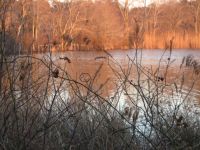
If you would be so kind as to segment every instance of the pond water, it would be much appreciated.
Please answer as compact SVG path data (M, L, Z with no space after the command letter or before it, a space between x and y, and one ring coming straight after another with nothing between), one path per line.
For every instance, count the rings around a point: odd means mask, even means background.
M183 88L186 93L192 87L191 95L195 98L195 103L199 105L200 101L200 76L195 74L192 69L184 66L181 69L180 66L184 57L191 56L196 60L200 62L200 50L182 49L176 49L172 51L166 50L138 50L136 53L136 50L128 50L102 51L73 51L53 53L51 55L51 59L57 66L61 68L67 72L71 79L79 81L85 84L88 80L93 81L92 88L97 91L103 84L103 88L101 88L101 92L102 96L107 97L112 95L113 91L119 88L119 86L123 80L124 77L129 76L128 80L133 80L138 79L138 71L135 62L136 62L141 66L148 72L152 72L151 76L155 79L153 76L158 76L162 77L166 76L163 82L171 85L175 83L178 88L181 84L180 82L184 79ZM49 59L49 53L44 54L37 54L34 56L44 59ZM44 69L36 67L36 69L43 73L44 73ZM70 63L63 59L66 57L70 59ZM166 67L168 67L167 76L165 75ZM98 69L100 71L97 73ZM159 70L156 69L159 68Z
M49 97L48 101L51 101L55 96L55 92L59 87L61 91L56 99L59 102L65 100L69 101L77 96L79 101L100 101L105 100L106 102L112 100L112 106L116 107L121 113L128 107L136 112L139 107L139 115L138 128L142 130L146 121L144 117L148 109L145 105L147 104L156 109L158 104L166 115L171 113L179 108L182 112L191 116L200 116L200 74L195 74L193 68L186 66L186 62L183 63L183 58L189 56L193 57L193 59L200 63L200 50L189 50L185 49L183 50L174 50L171 52L168 50L133 50L97 51L72 51L55 53L35 54L35 57L39 58L48 64L51 64L48 62L53 62L53 65L48 66L53 70L58 69L60 78L54 78L53 84L49 85ZM36 74L36 80L44 84L44 88L46 88L46 81L45 77L48 77L49 72L48 68L42 67L40 63L33 65L33 70ZM91 89L103 98L99 99L94 93L88 92ZM69 84L66 79L71 82L73 80L82 84ZM137 88L143 92L138 99ZM44 91L41 86L39 91ZM145 99L142 99L142 94L144 94ZM56 87L54 83L58 83ZM155 103L158 98L157 105ZM159 87L158 90L155 88Z

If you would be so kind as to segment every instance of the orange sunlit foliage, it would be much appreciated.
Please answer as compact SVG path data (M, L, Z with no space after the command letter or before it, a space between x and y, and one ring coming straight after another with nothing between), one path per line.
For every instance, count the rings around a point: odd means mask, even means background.
M149 49L164 48L168 45L170 40L173 38L173 44L174 48L200 48L200 0L192 1L183 0L180 2L170 2L160 5L156 4L152 4L147 7L133 8L123 6L117 1L108 0L94 1L71 0L64 3L54 0L51 4L46 0L19 0L17 1L13 1L12 6L8 11L6 17L6 30L7 34L14 38L18 45L19 51L39 51L39 52L48 50L47 45L50 45L52 51L77 50L91 50L114 49L126 49L139 47Z

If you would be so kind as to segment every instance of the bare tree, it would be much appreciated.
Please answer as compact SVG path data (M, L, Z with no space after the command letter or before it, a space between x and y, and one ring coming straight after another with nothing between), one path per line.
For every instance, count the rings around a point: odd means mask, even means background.
M68 46L72 43L73 39L73 33L79 20L80 20L79 17L80 10L79 9L81 3L76 1L71 0L69 1L68 0L61 2L53 1L53 5L55 12L54 14L56 15L57 19L55 20L56 24L57 34L56 36L60 39L61 43L61 50L63 50L67 48L67 46Z
M10 10L11 6L14 1L13 0L3 1L1 0L0 3L0 97L2 96L1 94L2 90L2 86L3 70L4 70L3 68L5 59L6 59L5 52L6 48L5 50L7 40L6 36L7 32L6 22L8 18L8 13Z
M129 24L130 22L129 11L131 4L132 6L133 1L131 0L125 0L124 3L121 4L118 0L116 0L116 1L118 5L118 7L123 18L124 28L124 39L126 42L126 46L128 46L127 48L131 47L130 46L129 38L130 38L129 36L130 32L130 28Z

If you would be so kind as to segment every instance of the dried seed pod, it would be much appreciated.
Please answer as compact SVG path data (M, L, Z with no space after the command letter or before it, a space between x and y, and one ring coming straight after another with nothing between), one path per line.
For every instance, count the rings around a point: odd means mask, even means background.
M178 120L177 118L176 120L176 124L177 126L181 126L183 120L183 116L179 116Z
M53 72L52 70L52 75L54 78L58 78L59 74L59 70L56 68Z
M24 80L25 76L24 74L21 74L19 78L19 82L20 81Z
M129 107L125 107L124 112L125 117L127 114L128 116L129 111Z

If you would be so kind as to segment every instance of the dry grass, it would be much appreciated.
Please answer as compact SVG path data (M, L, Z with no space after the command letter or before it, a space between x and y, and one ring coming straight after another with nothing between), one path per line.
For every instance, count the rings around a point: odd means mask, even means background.
M182 49L186 48L187 49L196 49L200 47L200 35L196 35L191 33L184 35L180 33L172 34L174 33L161 33L161 34L153 36L152 34L145 34L144 37L143 45L144 43L144 48L149 49L162 49L170 46L168 44L171 39L174 38L173 44L173 48Z

